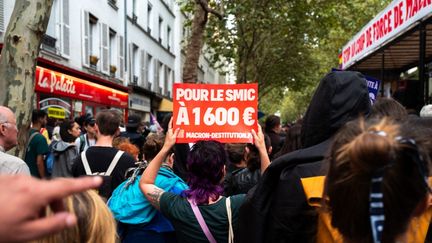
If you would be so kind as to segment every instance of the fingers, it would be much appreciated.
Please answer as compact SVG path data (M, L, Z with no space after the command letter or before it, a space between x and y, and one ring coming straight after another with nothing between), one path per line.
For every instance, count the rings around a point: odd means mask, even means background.
M27 241L27 240L40 238L44 236L57 233L64 229L75 225L77 221L76 217L72 214L65 212L61 212L48 217L43 218L34 220L27 223L22 226L19 231L19 237L23 241Z
M173 117L171 117L171 118L168 125L168 129L170 129L174 126L172 126L173 121Z
M57 179L49 181L43 181L41 186L37 187L40 189L39 195L45 197L50 201L61 199L72 194L80 192L99 187L102 182L102 178L98 176L94 177L84 177L76 179Z
M177 138L178 135L180 131L180 128L176 128L176 129L173 134L173 137L176 138Z
M251 131L251 132L254 139L254 141L256 141L258 137L257 134L253 128Z

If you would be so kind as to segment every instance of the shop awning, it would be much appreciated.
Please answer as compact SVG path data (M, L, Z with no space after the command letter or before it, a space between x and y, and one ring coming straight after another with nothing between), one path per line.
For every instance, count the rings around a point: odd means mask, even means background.
M163 98L160 104L159 109L158 111L167 112L172 112L173 110L173 102L165 98Z
M393 70L402 72L419 64L420 42L420 31L417 24L413 29L391 43L382 47L382 49L371 53L352 65L352 68L358 70L380 70L383 66L385 70ZM425 24L426 36L426 43L431 43L432 43L432 24ZM432 45L427 44L425 52L425 63L432 61Z
M400 0L395 0L390 4L364 27L343 47L342 56L342 68L363 71L374 71L384 70L405 71L408 69L419 65L421 46L421 36L423 36L425 45L424 62L432 61L432 23L432 6L431 1L420 1L422 4L418 5L419 1Z

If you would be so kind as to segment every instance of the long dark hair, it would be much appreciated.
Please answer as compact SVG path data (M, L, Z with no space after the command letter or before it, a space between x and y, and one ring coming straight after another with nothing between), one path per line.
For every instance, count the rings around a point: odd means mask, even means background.
M275 159L283 155L299 149L301 148L301 125L299 124L295 124L294 126L290 127L286 135L286 137L283 145L279 152L275 154L273 159Z
M68 120L68 119L64 121L63 122L60 126L60 133L61 139L65 142L66 142L70 143L75 141L76 137L72 136L69 132L73 127L75 123L75 121L73 120Z
M223 145L219 142L215 141L198 141L192 148L188 156L187 165L189 174L188 179L189 190L185 191L185 195L199 205L202 204L208 204L209 200L216 200L223 194L223 189L221 182L224 176L224 166L227 161L227 155Z

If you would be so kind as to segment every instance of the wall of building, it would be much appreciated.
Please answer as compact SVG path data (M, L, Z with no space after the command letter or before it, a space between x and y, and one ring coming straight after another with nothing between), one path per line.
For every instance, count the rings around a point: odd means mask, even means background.
M130 85L136 86L167 98L172 98L172 83L181 82L182 66L184 59L182 41L188 36L184 33L183 25L186 18L174 0L102 0L54 0L54 3L45 39L41 49L41 57L56 63L126 86ZM223 76L212 68L207 58L201 56L199 63L199 68L202 81L209 83L217 83L224 82ZM3 43L4 33L12 13L15 0L4 0L0 2L0 38ZM90 56L94 56L99 59L95 65L91 64ZM2 23L5 30L1 29Z

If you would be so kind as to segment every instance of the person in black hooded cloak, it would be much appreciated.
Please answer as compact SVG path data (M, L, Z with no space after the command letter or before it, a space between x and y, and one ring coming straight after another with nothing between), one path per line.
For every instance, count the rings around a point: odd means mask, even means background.
M261 181L249 192L243 205L240 210L239 223L239 229L236 235L236 242L246 242L250 243L261 242L315 242L317 230L317 215L315 209L308 206L300 179L326 174L322 163L329 150L333 136L344 124L361 116L366 116L372 108L365 78L361 73L350 71L334 71L326 75L321 81L315 92L304 118L301 133L302 149L284 155L274 160L263 175Z

